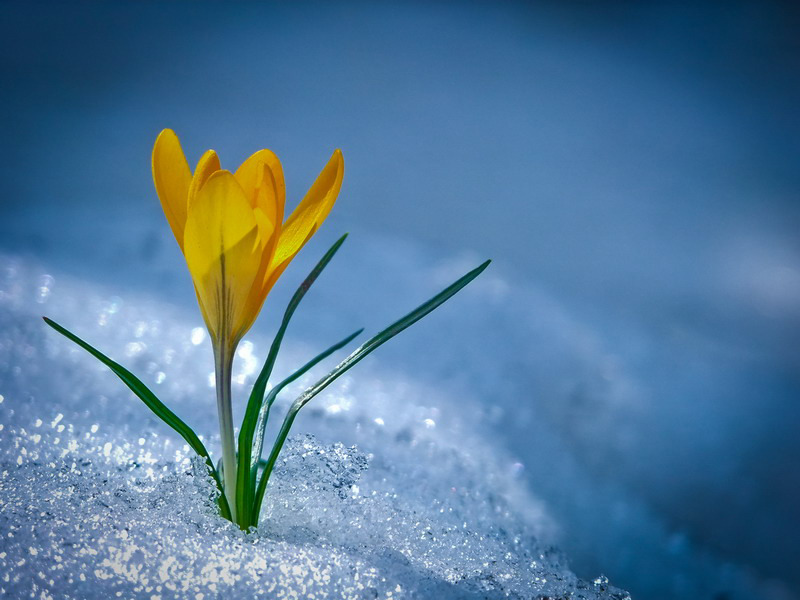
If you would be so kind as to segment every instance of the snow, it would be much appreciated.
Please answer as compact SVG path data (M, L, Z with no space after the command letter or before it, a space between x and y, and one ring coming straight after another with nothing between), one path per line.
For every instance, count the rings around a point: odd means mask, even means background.
M303 410L267 494L259 531L246 535L214 514L213 487L185 445L96 361L44 325L38 317L46 312L136 372L218 452L209 340L198 332L199 316L155 297L133 293L121 295L105 287L43 270L36 262L4 255L0 261L0 350L2 409L0 511L2 594L66 598L185 597L414 598L628 598L599 572L578 579L558 545L564 526L583 540L573 548L599 547L614 568L633 559L658 561L664 588L691 598L726 592L729 598L768 597L769 587L742 570L699 551L631 497L595 479L580 466L557 435L536 417L537 403L511 397L498 377L495 404L480 404L497 373L468 375L478 394L462 392L458 378L443 376L444 386L391 367L391 350L365 363ZM477 336L499 327L511 336L511 324L495 309L500 298L505 311L536 308L537 318L526 324L550 350L552 378L582 363L566 349L582 347L586 363L597 362L597 351L553 304L530 292L515 300L507 281L490 274L408 335L431 373L445 373L461 364ZM259 325L242 345L233 371L238 412L268 342ZM449 260L428 271L409 254L390 262L400 281L414 277L422 290L462 270L466 259ZM320 301L337 302L323 275L293 324L300 339L316 340L318 322L309 313ZM348 278L366 277L387 251L385 239L363 260L350 261ZM285 370L309 356L309 345L291 336L277 369ZM527 452L511 453L501 434L519 435L506 421L517 420L529 434ZM611 434L619 418L613 413L587 426ZM282 408L312 380L314 373L297 382L279 403ZM338 325L351 318L345 309ZM619 403L628 396L614 391Z
M16 597L101 598L119 597L246 598L257 596L311 598L515 597L629 598L599 575L593 583L579 579L569 569L566 557L548 542L555 530L540 500L526 492L517 475L519 466L475 428L470 419L456 419L454 408L423 393L410 382L366 372L347 380L304 415L281 458L266 497L261 527L247 535L215 514L213 485L187 447L99 364L48 329L36 318L41 311L69 315L70 326L137 372L202 434L215 431L212 389L208 380L208 343L175 307L141 297L128 300L67 277L41 273L39 266L4 256L0 262L0 322L2 326L3 436L0 445L0 573L0 594ZM234 379L240 396L256 370L255 352L266 344L249 340L242 345ZM312 421L325 438L350 437L359 445L325 444L300 431ZM301 353L290 346L289 355L294 359Z

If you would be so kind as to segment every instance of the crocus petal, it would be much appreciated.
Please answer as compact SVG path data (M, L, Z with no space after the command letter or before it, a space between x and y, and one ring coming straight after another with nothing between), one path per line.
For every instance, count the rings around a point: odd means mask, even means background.
M344 169L344 163L341 151L337 149L302 201L282 226L277 247L270 266L270 272L278 270L294 257L326 218L334 204L342 184Z
M215 343L233 347L252 324L257 314L247 310L247 299L258 275L263 254L258 225L244 191L230 172L222 170L212 174L198 191L189 207L185 229L184 252L207 326Z
M256 207L253 211L257 223L262 244L261 248L262 258L259 270L254 280L247 302L246 312L258 315L269 291L264 285L266 274L276 247L280 230L278 224L273 224L260 208ZM270 175L270 169L268 165L262 164L263 171L262 184L274 186L276 181ZM276 193L273 188L272 192L261 191L261 193Z
M188 193L192 177L190 169L176 134L170 129L164 129L159 135L154 146L152 156L152 168L154 183L164 212L179 246L183 249L184 226L186 222Z
M198 191L213 173L221 169L220 161L214 150L207 150L199 160L192 178L188 193L187 207L191 204Z
M274 223L281 223L283 219L283 213L285 202L285 185L284 176L281 164L277 156L271 150L263 149L256 152L245 160L237 170L235 175L249 199L253 208L260 207L266 216ZM272 182L264 182L265 173L263 165L267 165Z

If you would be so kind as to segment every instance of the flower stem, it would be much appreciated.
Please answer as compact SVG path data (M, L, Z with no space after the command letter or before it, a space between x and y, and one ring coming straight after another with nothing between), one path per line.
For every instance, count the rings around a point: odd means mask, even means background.
M231 393L231 378L232 364L234 352L232 348L228 348L223 344L214 347L217 403L221 437L225 495L231 510L232 521L236 522L235 505L235 495L237 476L237 468L234 433L232 416Z

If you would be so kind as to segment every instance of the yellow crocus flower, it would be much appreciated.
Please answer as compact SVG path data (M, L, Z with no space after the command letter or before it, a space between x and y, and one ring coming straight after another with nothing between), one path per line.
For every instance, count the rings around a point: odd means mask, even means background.
M242 163L235 173L221 169L219 158L212 149L201 156L193 175L176 135L171 129L165 129L157 136L152 155L152 168L155 187L170 226L187 262L203 317L211 336L215 356L218 406L220 418L226 493L232 508L234 504L230 496L236 469L230 401L230 372L234 352L238 343L254 322L270 289L294 257L326 218L334 204L342 184L344 168L342 153L337 149L297 208L284 223L285 186L282 168L277 156L269 150L259 150Z
M203 317L215 343L234 347L254 322L269 291L290 262L326 218L334 204L342 183L344 168L342 153L337 149L302 201L284 223L285 186L282 168L277 156L269 150L260 150L251 156L233 173L221 169L218 155L212 150L205 152L192 174L177 137L171 129L164 129L158 137L153 150L152 165L155 186L165 214L185 258L194 283Z

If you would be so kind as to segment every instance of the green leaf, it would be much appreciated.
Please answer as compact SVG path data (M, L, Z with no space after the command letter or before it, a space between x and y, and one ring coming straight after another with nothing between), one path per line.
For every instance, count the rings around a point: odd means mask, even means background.
M326 375L294 401L288 411L272 449L256 492L256 499L253 509L253 525L257 525L262 501L268 480L298 412L303 406L340 376L381 345L424 317L446 301L471 282L487 268L492 260L488 260L466 274L432 298L385 329L363 344Z
M111 369L135 395L141 399L157 416L179 434L196 453L205 459L208 468L215 480L220 492L219 502L221 511L225 518L230 519L230 511L222 489L221 481L205 447L193 430L163 403L155 395L145 384L129 371L96 349L80 338L51 319L43 317L44 322L70 340L74 342Z
M289 303L263 366L255 382L247 404L238 439L238 451L236 495L236 514L240 524L250 522L255 484L255 478L250 469L254 435L268 381L275 363L284 335L293 314L305 294L344 242L348 234L343 234L326 253L298 288Z
M303 375L320 362L349 343L365 330L360 329L333 345L298 369L271 389L261 407L257 422L250 468L255 469L258 464L266 462L261 459L264 437L269 414L272 405L280 392L289 384Z

